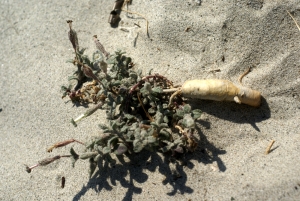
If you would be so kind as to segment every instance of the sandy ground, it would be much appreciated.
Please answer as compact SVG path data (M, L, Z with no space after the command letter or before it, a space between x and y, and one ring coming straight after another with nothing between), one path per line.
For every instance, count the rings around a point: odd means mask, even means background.
M146 35L144 20L138 16L127 17L123 11L120 26L131 27L136 23L140 23L139 36L135 48L127 33L115 28L111 28L107 21L114 1L102 0L65 1L55 0L44 3L37 1L2 0L0 7L1 28L0 33L0 92L1 96L0 107L0 168L1 172L0 200L193 200L300 200L300 174L299 170L300 158L300 32L286 10L290 10L300 24L300 5L298 0L291 1L273 0L230 0L226 1L214 0L203 0L200 6L193 0L174 1L170 0L134 0L129 9L141 13L148 18L150 38ZM253 70L243 80L245 85L262 92L264 99L261 108L254 108L233 103L208 101L193 101L193 105L205 112L199 121L201 143L197 151L191 155L187 166L176 168L181 177L176 180L172 176L172 171L158 154L145 153L137 157L136 162L127 166L118 165L111 170L100 170L89 180L87 163L80 160L73 169L69 160L63 160L45 167L34 169L30 175L25 170L24 164L32 165L42 158L67 153L70 147L58 149L50 154L45 152L47 147L57 141L73 138L83 141L100 133L97 126L99 122L105 123L104 113L100 110L74 128L69 122L70 118L75 117L87 109L82 107L75 108L72 103L61 99L60 86L67 83L67 78L75 68L65 61L73 57L73 50L67 36L68 27L65 20L72 19L74 28L78 33L80 47L86 47L89 55L96 49L91 38L96 34L108 51L112 52L118 48L124 50L133 58L137 68L141 68L146 73L151 69L170 78L176 83L181 84L188 79L225 78L237 83L237 78L250 66ZM276 141L270 154L265 156L264 151L272 139ZM66 179L65 189L60 187L60 179L63 175ZM74 149L81 150L80 145L74 145ZM145 163L150 157L151 163ZM219 72L211 71L219 68ZM184 31L190 26L189 32Z

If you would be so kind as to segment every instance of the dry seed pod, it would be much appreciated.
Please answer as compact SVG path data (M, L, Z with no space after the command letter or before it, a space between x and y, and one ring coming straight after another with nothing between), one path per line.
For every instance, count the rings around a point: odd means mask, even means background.
M38 164L41 166L45 166L55 161L56 160L60 159L62 157L58 155L59 156L57 156L50 158L46 158L40 161L38 161Z
M107 52L104 47L97 38L97 35L94 35L93 38L97 48L98 49L106 56L107 59L108 57L108 56L111 54Z
M70 20L67 20L68 25L69 23L70 32L69 30L68 35L70 42L71 42L73 47L75 51L78 51L79 49L79 47L77 35L76 31L73 29L72 28L72 22L74 21Z

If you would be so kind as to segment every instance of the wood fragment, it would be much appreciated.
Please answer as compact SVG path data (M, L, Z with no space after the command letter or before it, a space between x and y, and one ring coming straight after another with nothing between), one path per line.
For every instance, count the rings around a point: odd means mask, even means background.
M272 140L268 147L267 148L265 152L266 155L270 153L272 147L275 142L275 140Z

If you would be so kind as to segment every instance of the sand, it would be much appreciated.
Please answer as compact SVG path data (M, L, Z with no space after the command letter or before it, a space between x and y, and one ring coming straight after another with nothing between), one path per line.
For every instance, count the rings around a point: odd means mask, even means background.
M135 47L128 33L112 27L107 22L114 1L100 0L66 1L55 0L44 3L35 0L29 1L6 0L1 2L0 9L1 28L0 33L0 92L1 96L0 107L0 167L1 173L0 200L201 200L300 200L300 174L299 170L300 132L300 32L286 10L290 11L300 24L300 8L299 1L259 0L202 1L200 6L193 0L174 1L166 0L133 1L128 9L143 14L149 21L149 39L146 34L144 18L121 13L122 20L119 26L133 27L135 22L141 26ZM61 97L60 86L67 84L67 77L72 74L74 67L65 61L73 57L73 50L67 36L68 28L66 20L74 20L73 26L78 34L80 47L87 47L86 53L90 56L95 49L92 36L96 34L107 50L112 52L118 48L124 50L134 59L135 67L142 69L145 74L151 69L155 72L166 76L181 85L186 79L227 79L237 83L238 78L248 67L252 67L252 71L244 77L243 82L245 86L261 91L264 98L261 107L255 108L230 102L192 101L193 106L202 110L203 114L199 121L201 143L195 153L188 156L190 160L186 166L176 168L181 178L174 178L172 171L160 155L153 153L146 153L139 155L134 163L123 166L119 165L110 170L101 170L96 172L91 180L88 176L88 163L80 160L73 169L69 160L63 160L45 167L35 169L28 175L23 164L32 165L41 159L59 154L67 154L71 146L79 151L84 149L77 144L55 150L50 154L46 152L47 147L58 141L74 138L82 142L101 133L97 125L106 121L104 111L98 111L80 123L76 129L69 120L84 112L86 108L76 106ZM266 148L272 140L276 141L269 155L264 154ZM59 186L62 175L67 179L64 189Z

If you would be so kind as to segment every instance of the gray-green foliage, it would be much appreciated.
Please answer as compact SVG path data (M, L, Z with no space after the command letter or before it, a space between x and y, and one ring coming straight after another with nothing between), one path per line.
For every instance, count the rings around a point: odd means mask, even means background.
M149 75L143 77L141 70L136 70L130 57L125 56L125 52L118 50L112 56L106 51L95 35L94 40L98 49L93 55L91 60L85 53L85 49L80 49L76 32L72 27L72 20L67 20L70 30L68 35L74 49L75 58L68 61L76 66L76 71L68 79L70 83L67 87L62 85L63 97L67 96L75 103L96 103L95 107L91 108L74 120L72 118L72 123L76 126L79 119L87 117L100 108L105 109L107 120L107 124L99 123L102 134L89 140L86 144L86 150L82 153L77 153L72 147L70 150L70 155L59 155L51 158L47 158L35 165L30 167L26 166L26 171L30 173L32 169L38 166L46 165L63 157L71 157L73 168L77 160L88 160L90 164L90 177L101 160L109 164L113 165L117 162L112 155L134 154L146 150L154 151L164 153L170 153L173 155L184 153L188 151L194 151L197 146L197 141L194 136L195 132L195 121L201 114L200 110L192 110L191 106L185 103L180 96L171 99L170 93L164 93L163 89L173 88L172 82L162 75L149 73ZM65 146L70 143L75 142L84 144L74 139L57 143L47 150L50 152L55 148ZM169 105L170 100L175 101Z
M195 126L195 121L201 114L200 110L192 110L191 106L185 103L179 98L176 107L168 107L168 103L170 95L163 93L163 89L168 85L166 80L157 75L150 75L143 78L140 72L133 70L130 66L131 58L124 56L125 52L117 51L107 60L108 66L101 55L102 60L96 62L109 67L97 74L104 86L98 93L97 96L105 96L103 108L106 112L108 124L99 124L103 134L93 139L87 144L85 153L78 154L71 148L71 152L73 163L79 159L89 159L91 169L90 174L96 169L94 164L103 159L108 162L114 164L115 160L111 157L111 154L120 155L127 153L138 153L145 149L152 151L179 153L183 153L187 151L193 151L197 145L196 141L193 135ZM179 134L179 130L174 127L174 125L180 126L184 131ZM91 65L95 63L95 54L102 54L98 51L94 53L94 59Z
M103 134L90 140L86 145L86 152L77 154L72 147L70 151L73 164L79 159L85 160L89 158L90 166L90 175L92 175L98 162L103 160L113 164L116 162L111 156L112 154L119 155L137 153L145 149L165 153L182 153L195 150L197 143L194 137L195 129L195 121L201 114L200 110L194 110L179 97L175 99L175 104L169 107L170 94L163 93L163 89L172 87L172 82L163 76L149 72L149 75L143 77L141 71L133 68L132 59L124 55L126 53L120 50L109 56L98 39L94 35L94 40L98 49L93 55L91 60L84 52L84 49L79 50L78 40L76 32L71 26L72 21L68 21L70 28L69 37L72 44L76 55L74 59L69 61L77 66L75 73L69 77L69 81L75 81L67 87L63 85L64 96L68 95L73 102L83 102L87 100L90 102L101 102L100 106L105 110L108 122L105 124L99 124ZM89 84L90 88L84 88L84 84L92 79L98 81L94 83ZM85 117L91 113L87 112L89 114L81 115ZM75 121L72 122L76 125Z

